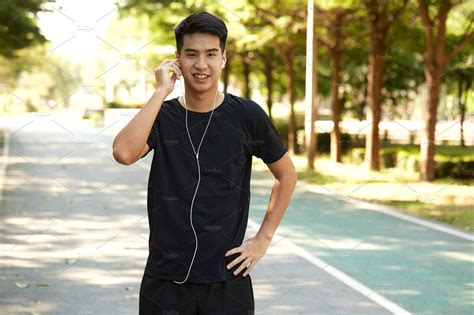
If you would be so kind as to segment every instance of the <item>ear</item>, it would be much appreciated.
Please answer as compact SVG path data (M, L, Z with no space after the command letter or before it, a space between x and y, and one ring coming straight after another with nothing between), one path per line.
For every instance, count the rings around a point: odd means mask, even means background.
M225 49L222 56L223 58L223 63L222 67L224 68L227 62L226 51L226 49Z
M176 49L175 53L175 57L178 59L178 63L179 61L180 55Z

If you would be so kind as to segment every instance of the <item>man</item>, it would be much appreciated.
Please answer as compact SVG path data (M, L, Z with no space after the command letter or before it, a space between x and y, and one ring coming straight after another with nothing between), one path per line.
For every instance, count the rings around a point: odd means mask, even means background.
M254 314L254 295L249 273L264 255L287 207L297 181L295 169L284 145L263 109L251 100L218 91L218 80L226 62L226 49L227 28L221 19L206 12L189 15L175 29L177 49L176 59L163 61L155 71L156 89L152 97L133 119L118 133L113 144L113 156L119 163L128 165L145 156L153 149L154 153L149 178L147 203L150 232L149 241L149 254L140 289L139 314ZM265 218L257 234L243 243L249 212L252 155L263 159L276 178ZM180 78L184 80L186 96L164 101Z

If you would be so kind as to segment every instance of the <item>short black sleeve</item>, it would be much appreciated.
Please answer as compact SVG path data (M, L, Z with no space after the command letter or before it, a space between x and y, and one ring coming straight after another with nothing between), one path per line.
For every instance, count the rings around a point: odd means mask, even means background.
M277 161L288 151L287 148L281 139L276 129L272 123L269 117L262 107L255 102L251 102L253 117L251 117L252 124L251 131L251 138L249 141L249 146L251 154L263 160L266 165Z
M157 117L154 122L150 131L147 141L149 148L148 152L145 153L141 158L145 157L152 149L156 149L156 145L158 138L158 130L157 126L158 122L158 117Z

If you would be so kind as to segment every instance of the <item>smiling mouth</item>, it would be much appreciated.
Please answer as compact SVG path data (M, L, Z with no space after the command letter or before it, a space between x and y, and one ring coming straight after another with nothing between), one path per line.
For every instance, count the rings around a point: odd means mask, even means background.
M210 75L200 74L193 74L193 78L194 77L201 80L208 79L206 78L210 77Z

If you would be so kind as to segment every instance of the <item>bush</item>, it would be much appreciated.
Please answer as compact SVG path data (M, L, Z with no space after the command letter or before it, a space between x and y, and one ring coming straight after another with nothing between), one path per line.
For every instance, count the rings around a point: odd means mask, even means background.
M317 153L322 154L330 154L330 133L318 133L316 136L316 149ZM343 155L348 153L350 149L360 146L361 140L346 133L341 133L341 152ZM303 152L305 149L304 137L305 131L304 129L297 129L297 136L298 152ZM281 125L275 126L283 141L287 146L288 124L279 124Z
M392 150L388 150L386 151L382 151L382 166L385 168L391 168L396 167L397 163L397 152L395 152Z
M453 170L453 175L454 173L455 178L470 179L474 178L474 160L469 160L471 161L461 161Z
M442 147L435 156L435 178L445 178L449 177L459 179L470 179L474 178L474 156L469 153L470 148L452 148ZM380 149L381 163L382 168L391 168L396 167L411 172L419 172L420 163L419 160L419 147L410 145L408 146L392 146ZM349 155L350 162L356 163L360 163L364 161L365 153L365 148L353 148ZM441 152L450 152L446 156Z
M451 161L446 161L438 162L437 160L435 168L435 177L438 178L442 178L450 176L451 173L452 175L452 172L456 165L456 163Z
M330 137L330 133L318 133L316 143L317 141L317 152L320 153L330 153L330 145L331 141ZM346 133L341 133L341 137L340 141L341 145L341 150L342 154L346 154L353 145L353 143L351 135Z
M464 161L460 159L455 159L451 161L446 161L436 162L435 171L435 177L440 178L451 177L459 179L470 179L474 178L474 160L468 161Z

